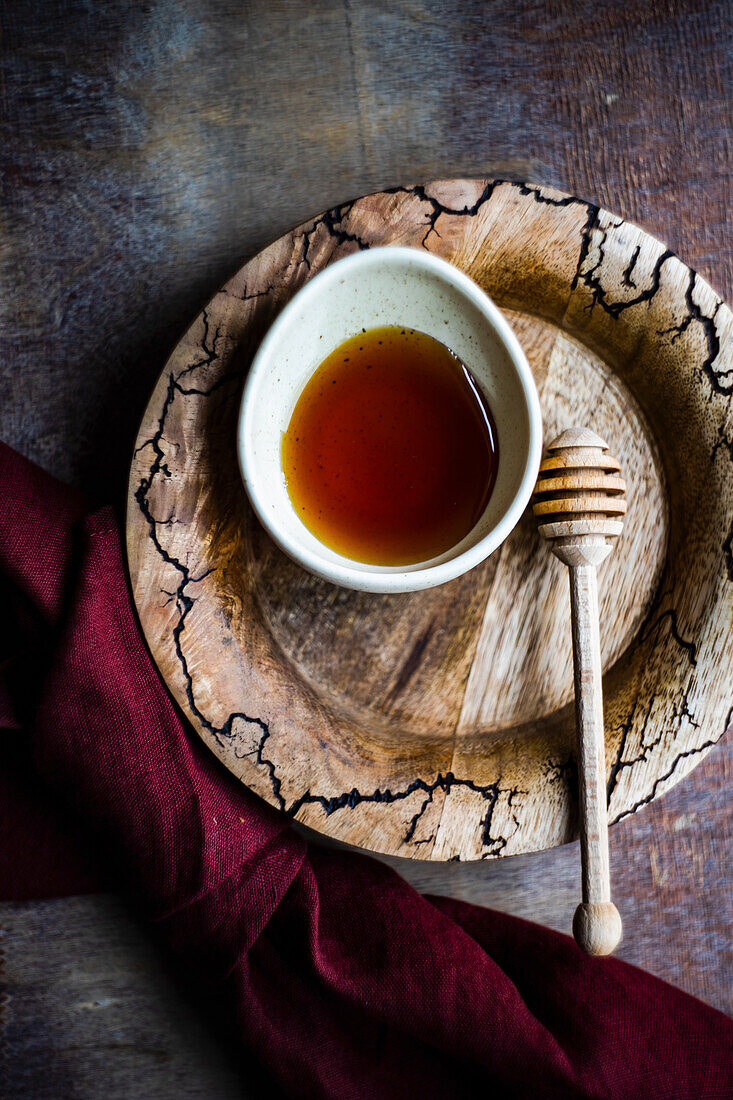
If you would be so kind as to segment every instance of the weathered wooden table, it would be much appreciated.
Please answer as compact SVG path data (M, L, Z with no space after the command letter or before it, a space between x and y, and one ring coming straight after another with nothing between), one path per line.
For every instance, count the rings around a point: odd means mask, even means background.
M732 200L733 134L733 23L727 3L481 3L260 2L243 5L190 0L95 5L14 0L3 15L2 98L4 213L1 235L0 436L97 500L122 502L131 442L151 387L173 342L214 288L260 246L327 205L403 181L476 174L531 179L595 200L658 235L730 300L733 290ZM230 1058L178 994L144 931L113 898L95 897L1 906L7 1004L6 1094L16 1097L233 1097L249 1090ZM672 792L611 830L614 893L626 926L620 955L730 1012L730 811L725 797L732 764L729 738ZM391 862L420 889L453 894L567 929L579 891L579 854L574 846L486 865Z

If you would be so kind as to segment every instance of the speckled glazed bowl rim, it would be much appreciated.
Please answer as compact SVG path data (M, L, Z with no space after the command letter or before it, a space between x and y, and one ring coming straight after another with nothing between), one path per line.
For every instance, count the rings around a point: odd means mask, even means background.
M354 253L328 266L303 286L283 309L266 334L253 359L244 388L239 416L237 446L239 463L247 495L260 522L280 549L306 570L332 583L356 590L389 593L406 592L429 588L452 580L481 563L506 539L521 517L535 485L542 449L542 422L538 395L532 372L518 340L495 304L469 276L447 261L412 247L387 246ZM276 493L263 475L254 440L255 427L264 415L271 415L278 403L273 382L278 347L293 325L308 311L317 325L318 303L339 284L360 280L368 272L392 273L400 268L414 278L413 292L419 293L420 276L428 275L443 282L468 312L476 310L504 352L503 364L513 375L511 382L520 398L526 418L526 445L518 455L502 440L501 417L479 371L471 370L494 412L499 439L499 464L512 461L518 486L494 523L476 542L470 543L472 533L438 558L408 566L384 568L339 556L318 541L298 518L287 494L280 491L286 482L280 466L281 485ZM340 340L325 350L302 378L297 396L314 370ZM400 325L419 328L407 311L401 315ZM491 499L472 532L482 524L491 505ZM452 346L450 321L443 342ZM284 422L288 423L294 404L291 397ZM291 510L286 524L282 513ZM283 416L283 401L277 415ZM297 521L293 534L293 516Z

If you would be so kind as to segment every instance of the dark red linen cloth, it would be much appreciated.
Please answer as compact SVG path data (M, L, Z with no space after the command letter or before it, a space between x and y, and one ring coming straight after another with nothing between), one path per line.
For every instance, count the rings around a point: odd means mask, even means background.
M27 738L42 777L106 843L117 876L133 889L186 970L198 976L229 1009L237 1040L264 1065L286 1094L296 1097L407 1098L500 1097L701 1098L733 1096L733 1025L724 1015L618 959L586 959L570 938L510 916L442 898L421 897L389 868L367 857L309 846L280 816L229 777L183 725L146 652L129 598L116 521L109 509L87 516L78 497L0 443L0 561L3 649L0 670L0 722L4 738Z

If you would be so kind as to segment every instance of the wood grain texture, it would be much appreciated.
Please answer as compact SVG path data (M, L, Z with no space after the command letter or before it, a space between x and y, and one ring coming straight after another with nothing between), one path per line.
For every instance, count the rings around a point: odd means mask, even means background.
M733 317L713 291L654 238L591 204L538 186L484 179L443 181L383 191L325 212L268 247L234 276L205 308L167 362L139 429L130 478L127 537L134 596L151 650L179 704L220 759L261 796L310 827L371 850L424 859L484 859L562 844L576 833L575 763L566 598L529 518L479 570L437 590L396 598L345 592L304 573L276 550L251 516L238 473L233 431L243 379L257 343L281 306L320 268L355 250L396 243L426 248L456 263L532 330L531 313L545 316L541 335L529 341L547 421L563 428L583 422L602 435L630 469L629 536L603 569L608 801L612 820L627 816L681 779L722 735L730 720L731 575L729 571L733 467L719 441L730 436ZM541 663L555 675L532 679L532 666Z
M223 1005L195 1003L140 919L120 899L99 895L11 905L1 903L0 1006L5 1023L0 1032L0 1095L6 1100L99 1100L100 1095L115 1100L168 1100L171 1096L186 1100L258 1100L264 1095L278 1097L251 1059L246 1066L230 1049Z
M608 838L607 781L597 579L596 568L606 560L623 528L619 516L627 511L623 495L627 483L619 476L609 476L605 470L619 471L619 462L608 454L608 445L595 433L584 427L571 427L550 443L540 468L533 498L533 509L540 534L547 539L554 555L569 568L577 749L578 797L583 900L576 910L572 928L577 942L590 955L608 955L617 947L622 929L619 913L611 901Z

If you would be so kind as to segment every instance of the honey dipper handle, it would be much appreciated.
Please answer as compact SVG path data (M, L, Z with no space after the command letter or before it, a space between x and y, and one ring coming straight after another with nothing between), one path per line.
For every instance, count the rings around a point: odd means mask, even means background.
M571 602L580 806L580 831L583 903L576 910L573 926L576 942L590 955L606 955L613 951L621 937L621 919L610 898L605 751L598 603L595 565L570 565Z

